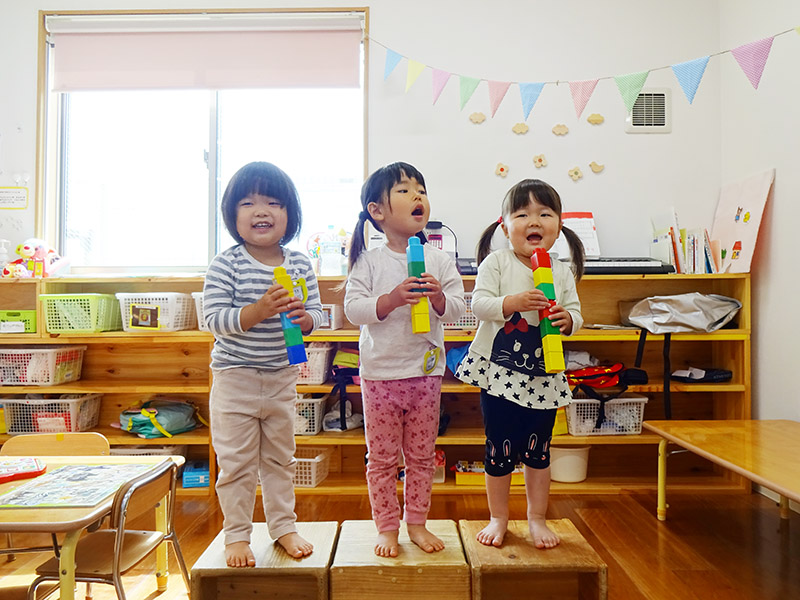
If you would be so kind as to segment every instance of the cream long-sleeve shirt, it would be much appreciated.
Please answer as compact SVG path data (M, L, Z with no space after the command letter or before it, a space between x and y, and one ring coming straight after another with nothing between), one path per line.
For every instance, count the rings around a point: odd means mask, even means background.
M466 308L462 279L448 253L424 244L425 270L440 282L445 296L445 311L440 315L429 305L431 332L422 334L413 334L411 327L411 309L409 305L400 306L380 321L377 316L377 303L379 296L390 292L408 277L406 254L395 252L384 246L366 252L360 256L347 280L344 310L347 317L353 324L361 326L359 346L360 354L360 374L362 378L374 380L395 380L428 375L443 375L445 364L444 335L443 324L456 321L464 314Z

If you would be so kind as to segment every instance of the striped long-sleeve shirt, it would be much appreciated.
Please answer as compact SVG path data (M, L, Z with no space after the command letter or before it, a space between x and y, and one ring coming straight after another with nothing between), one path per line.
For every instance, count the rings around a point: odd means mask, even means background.
M244 332L240 323L240 314L243 307L256 302L274 283L273 278L274 268L258 261L249 254L243 245L237 245L217 255L209 265L204 284L203 309L205 321L216 340L211 355L211 368L222 369L244 366L271 369L278 369L289 365L279 315L272 316ZM294 281L305 279L308 290L308 298L304 307L312 318L314 330L322 323L322 309L317 282L309 259L299 252L283 248L284 258L283 266Z

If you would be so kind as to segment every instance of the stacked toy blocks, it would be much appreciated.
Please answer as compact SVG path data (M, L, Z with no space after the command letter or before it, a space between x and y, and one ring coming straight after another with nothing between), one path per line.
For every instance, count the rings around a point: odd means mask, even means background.
M406 252L409 277L421 277L425 270L424 249L419 238L414 236L409 238ZM429 301L427 297L422 297L417 304L411 305L412 330L414 334L421 333L426 333L430 331Z
M549 309L539 310L539 325L543 347L546 373L555 373L565 370L564 353L559 329L553 325L547 317L549 313ZM549 301L551 307L556 304L556 299L551 262L547 250L538 247L530 258L533 271L534 286L543 292Z
M281 312L280 317L281 323L288 356L289 363L293 365L307 362L307 358L304 345L302 331L299 325L293 323L288 316L288 312ZM302 289L304 294L303 301L305 301L307 296L307 290L305 280L301 279L294 283L284 267L277 267L274 271L274 278L275 282L285 288L288 292L290 298L294 296L294 289L296 285Z

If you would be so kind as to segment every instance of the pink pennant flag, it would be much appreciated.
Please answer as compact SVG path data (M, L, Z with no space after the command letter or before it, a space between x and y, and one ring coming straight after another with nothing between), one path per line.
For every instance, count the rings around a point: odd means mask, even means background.
M433 68L433 104L435 105L439 97L452 73Z
M494 117L495 113L502 101L510 85L510 82L488 81L490 101L491 110L492 110L491 116Z
M581 115L593 92L597 84L598 78L593 80L573 81L569 82L571 92L577 117L580 118Z
M769 37L758 41L743 45L731 50L733 55L737 61L754 88L757 89L768 57L774 37Z

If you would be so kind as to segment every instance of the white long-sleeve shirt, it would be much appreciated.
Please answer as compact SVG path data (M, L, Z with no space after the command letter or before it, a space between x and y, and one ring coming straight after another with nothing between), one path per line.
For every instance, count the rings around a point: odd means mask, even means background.
M353 324L361 326L359 345L360 355L360 374L362 378L374 380L395 380L428 375L443 375L445 364L444 335L443 323L456 321L464 314L466 307L463 290L463 281L448 253L424 244L425 271L433 275L441 284L445 299L445 311L440 315L429 305L431 332L422 334L413 334L411 327L411 305L400 306L380 321L377 315L377 302L379 297L390 292L408 277L406 254L395 252L384 246L366 252L360 256L347 280L344 310L347 317ZM437 359L434 367L430 369L434 355Z

